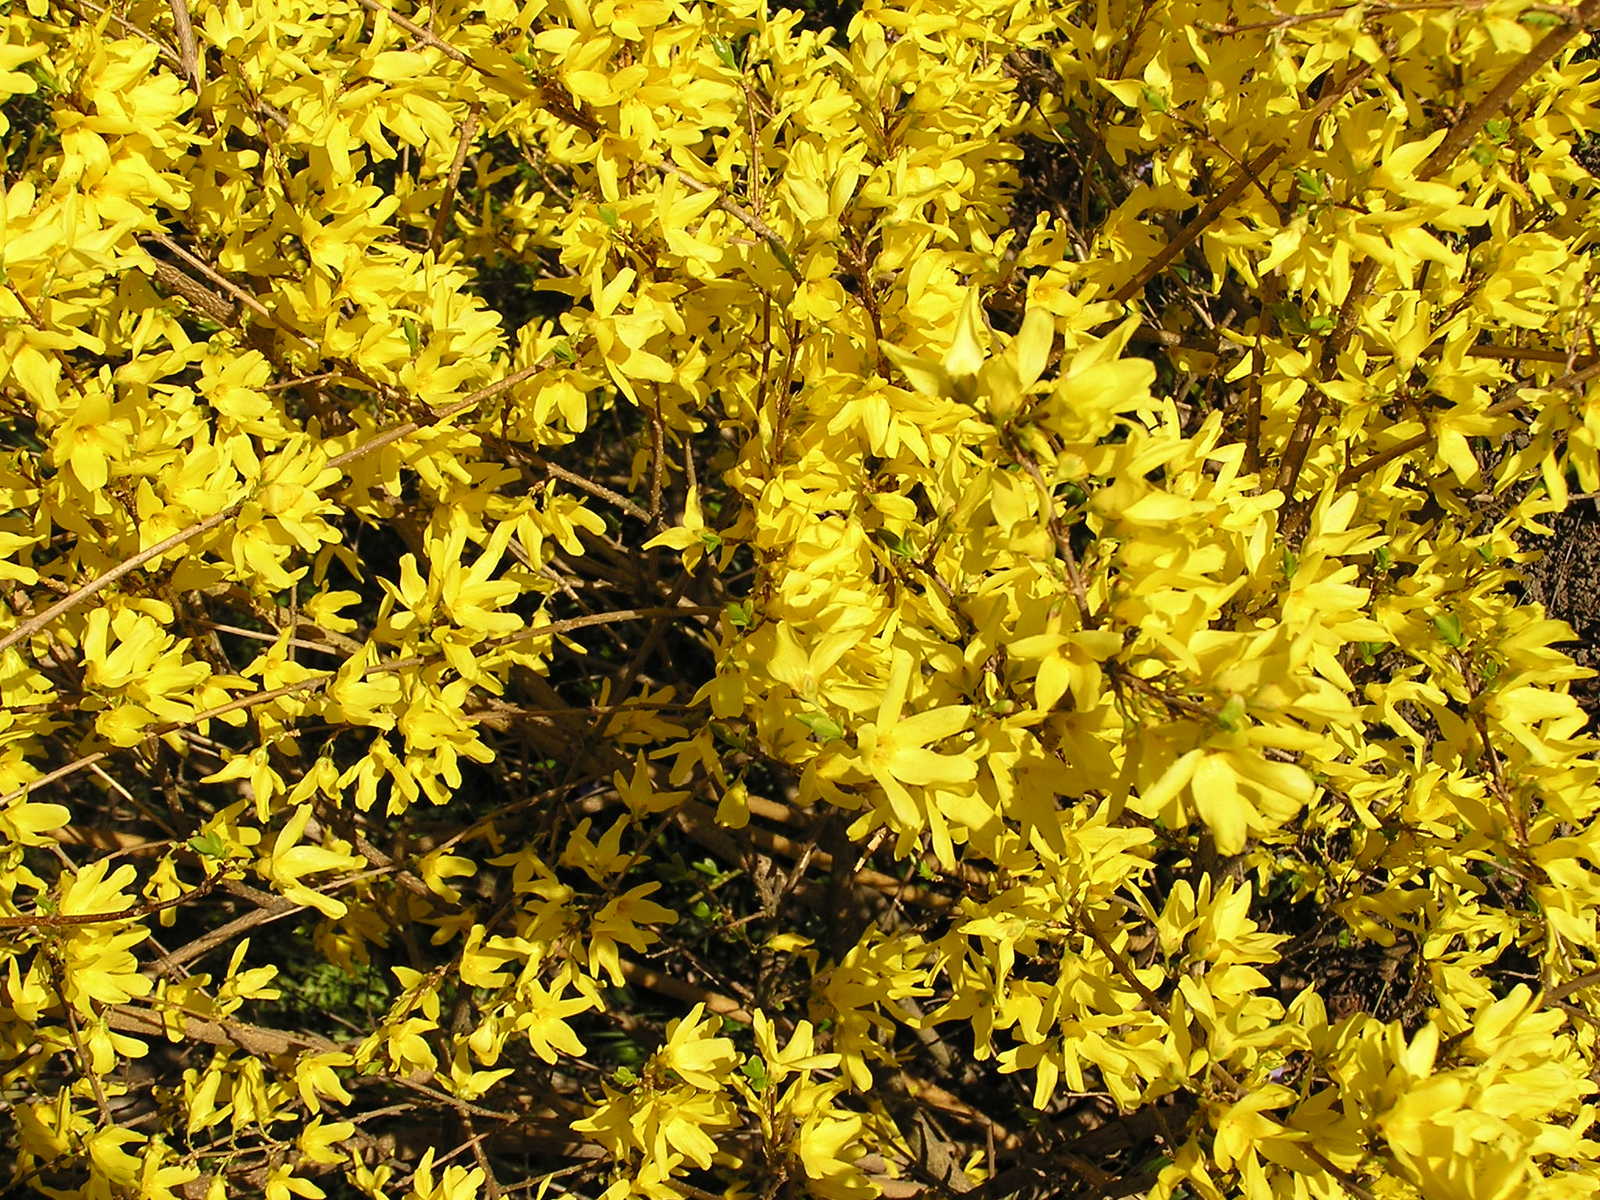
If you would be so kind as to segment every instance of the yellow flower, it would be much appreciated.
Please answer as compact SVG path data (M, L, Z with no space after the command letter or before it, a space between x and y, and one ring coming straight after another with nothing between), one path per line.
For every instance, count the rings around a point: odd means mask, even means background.
M656 1053L657 1060L674 1071L688 1084L704 1091L714 1091L722 1088L738 1059L731 1039L712 1036L715 1018L707 1021L704 1003L697 1005L684 1017L669 1024L667 1041Z
M365 859L352 853L333 850L321 846L298 844L312 815L311 805L300 805L277 836L266 864L266 873L285 898L318 910L328 917L336 919L345 915L348 909L344 902L313 890L302 881L306 876L328 871L355 870L365 865Z

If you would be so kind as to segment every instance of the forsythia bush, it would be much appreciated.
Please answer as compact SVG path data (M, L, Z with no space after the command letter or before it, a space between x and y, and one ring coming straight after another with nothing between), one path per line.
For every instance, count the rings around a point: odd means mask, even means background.
M796 13L755 0L484 0L402 10L379 0L15 0L0 6L0 493L0 1083L7 1196L111 1198L984 1196L1563 1198L1600 1195L1600 769L1561 623L1528 598L1526 575L1571 492L1600 492L1596 185L1573 157L1600 100L1586 33L1600 5L1282 0L864 0L857 11Z

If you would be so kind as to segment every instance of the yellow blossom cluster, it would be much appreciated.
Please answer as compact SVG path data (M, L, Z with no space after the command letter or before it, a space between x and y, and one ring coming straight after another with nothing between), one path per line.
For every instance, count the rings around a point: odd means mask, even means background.
M1551 523L1600 491L1599 189L1577 156L1600 129L1599 1L873 0L786 10L766 0L261 0L4 0L0 31L0 1187L65 1200L633 1198L1151 1195L1158 1200L1563 1200L1600 1194L1600 764L1565 618L1534 599Z

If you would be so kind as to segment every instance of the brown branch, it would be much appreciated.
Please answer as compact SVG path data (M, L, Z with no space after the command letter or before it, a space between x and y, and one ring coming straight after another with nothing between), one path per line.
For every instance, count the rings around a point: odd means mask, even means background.
M1593 24L1600 15L1600 0L1586 0L1577 10L1566 10L1559 25L1553 28L1507 72L1495 86L1454 123L1444 139L1427 158L1417 173L1417 179L1427 181L1448 168L1487 121L1504 108L1514 94L1554 57L1574 34Z
M273 313L253 295L238 286L190 250L162 233L146 235L148 239L180 258L245 307L250 309L263 319L285 330L310 345L310 341L302 334L282 326Z
M1283 145L1274 145L1265 149L1249 160L1224 189L1205 204L1197 215L1184 225L1177 235L1131 279L1116 290L1110 298L1116 303L1124 303L1140 293L1142 289L1190 244L1196 240L1219 215L1251 186L1253 181L1286 150Z
M33 325L42 332L50 332L42 317L25 295L12 282L7 281L5 285L22 308ZM59 348L51 347L50 353L57 360L76 391L82 396L84 392L83 382L73 364Z
M1258 326L1252 351L1252 367L1245 406L1245 467L1248 472L1259 476L1261 467L1263 404L1263 379L1266 368L1266 356L1263 342L1264 330ZM1261 319L1263 324L1271 320L1270 315L1264 314Z
M179 54L171 45L154 35L151 31L130 22L118 14L110 11L108 6L100 5L91 0L67 0L62 6L73 12L79 4L99 16L105 16L120 29L141 38L157 48L160 55L175 66L182 68L182 61ZM80 18L82 14L76 13Z
M1312 1144L1301 1142L1299 1148L1304 1154L1329 1174L1336 1178L1345 1189L1357 1200L1375 1200L1374 1194L1362 1184L1349 1172L1337 1166Z
M153 281L176 293L187 303L207 318L222 326L235 327L239 322L240 310L238 305L230 305L216 292L204 286L174 265L164 260L156 259L150 276Z
M181 1008L174 1013L124 1004L107 1006L102 1013L110 1027L120 1031L146 1036L170 1037L165 1017L176 1015L180 1020L180 1038L218 1047L236 1047L258 1057L266 1058L306 1050L321 1052L340 1050L338 1043L314 1034L274 1029L226 1018L215 1019L205 1014L193 1014Z
M1014 1151L1022 1145L1022 1138L994 1118L933 1081L922 1079L902 1071L890 1077L891 1081L899 1084L911 1099L923 1101L993 1135L996 1145Z
M1203 233L1215 218L1253 184L1259 185L1258 176L1286 151L1282 144L1269 147L1244 164L1224 190L1208 202L1195 217L1183 227L1175 238L1129 281L1116 290L1111 297L1114 302L1123 303L1138 295L1150 280ZM1304 116L1303 125L1313 128L1341 98L1373 69L1369 63L1348 74Z
M95 579L83 585L0 638L0 652L39 631L65 612L69 611L139 567L172 549L222 524L237 513L244 503L240 501L168 537L111 568Z
M1221 36L1235 36L1241 33L1285 29L1308 23L1339 18L1354 10L1362 10L1364 14L1379 18L1413 12L1444 11L1477 11L1487 6L1484 0L1415 0L1411 3L1392 4L1382 3L1341 5L1319 11L1283 15L1273 19L1233 25L1216 25L1202 22L1197 24L1207 32ZM1524 11L1548 12L1568 20L1574 10L1553 5L1533 4Z
M197 97L201 86L198 49L187 0L169 0L180 57L181 69L196 91Z
M115 1124L100 1073L94 1068L93 1061L86 1049L75 1007L68 999L65 987L66 965L59 946L47 947L46 958L48 962L54 988L60 1001L78 1062L79 1072L89 1080L99 1114L101 1127Z
M476 133L484 106L480 102L472 104L460 130L456 151L448 172L446 185L429 239L429 248L437 252L443 242L445 231L453 210L460 179L471 142Z
M273 895L269 902L218 927L155 960L154 966L169 971L202 957L216 947L233 942L239 935L255 927L278 920L304 910L308 906Z
M1528 361L1558 364L1572 368L1581 369L1592 365L1596 360L1589 358L1574 359L1572 352L1533 347L1503 346L1492 344L1485 344L1469 347L1465 353L1469 357L1506 361Z
M1157 1015L1166 1015L1169 1010L1162 1002L1158 994L1140 979L1134 967L1095 926L1091 917L1080 912L1076 925L1110 961L1114 969Z
M594 497L611 503L632 517L648 524L651 520L651 514L625 496L606 486L561 466L541 459L537 465L550 476L563 481Z
M430 30L407 18L375 0L359 0L362 6L375 14L385 16L400 28L423 43L441 51L457 62L482 72L467 54L440 38Z
M1011 436L1003 435L1003 443L1013 459L1027 471L1037 488L1049 531L1062 562L1079 612L1080 625L1086 630L1095 628L1099 618L1091 609L1087 590L1076 556L1071 547L1070 536L1063 527L1055 508L1055 497L1036 462Z
M1550 990L1546 996L1546 1002L1552 1002L1559 1001L1570 995L1600 983L1600 970L1588 972L1564 983Z
M1453 124L1416 173L1416 179L1426 182L1445 171L1489 119L1504 108L1515 93L1558 53L1575 32L1592 23L1600 12L1600 0L1587 0L1578 10L1568 12L1565 18L1499 80L1497 84ZM1287 529L1302 513L1291 503L1326 397L1320 386L1311 385L1279 467L1278 487L1286 499L1280 514L1280 529ZM1357 266L1335 324L1319 355L1319 371L1323 382L1334 378L1338 359L1359 321L1359 311L1375 279L1380 264L1368 257ZM1391 455L1397 458L1415 445ZM1428 440L1425 434L1416 446ZM1371 458L1362 467L1377 462ZM1340 479L1351 474L1348 469Z
M731 865L737 866L742 858L738 840L717 825L715 813L708 805L690 799L679 808L680 823L690 838ZM949 897L925 887L904 883L892 876L869 868L859 868L849 875L850 881L902 901L924 907L941 910L950 908L954 903ZM815 842L802 843L752 823L741 832L755 848L769 855L782 857L796 863L807 853L820 871L832 871L835 859L829 852L815 849ZM757 798L751 797L750 807L757 815L770 816L777 806L768 803L759 808Z
M221 877L220 873L210 875L199 885L187 892L164 901L146 903L116 912L88 914L61 914L37 913L14 916L0 916L0 930L73 927L140 919L186 904L203 897L215 889Z
M699 192L716 191L715 206L736 219L764 242L773 252L787 273L799 283L803 277L790 252L777 235L761 218L738 204L721 191L697 179L673 163L667 162L658 165L660 170L678 179L693 191Z
M557 636L581 628L637 619L646 619L664 615L702 616L720 614L720 608L682 606L668 609L650 608L619 610L573 618L537 626L485 643L485 649L494 649L537 636ZM312 691L326 686L337 678L338 670L333 670L267 691L251 693L195 713L186 718L162 723L143 731L146 738L160 737L207 721L293 694ZM81 771L109 757L110 751L96 751L81 757L30 783L23 785L0 797L0 806L25 797L53 782ZM376 663L368 670L367 675L403 670L430 661L420 654Z
M1368 258L1361 261L1354 271L1349 288L1337 314L1334 326L1322 346L1318 362L1319 381L1310 383L1279 465L1276 487L1284 499L1279 515L1279 530L1287 530L1297 518L1297 511L1292 503L1299 477L1307 460L1327 396L1320 385L1335 375L1338 358L1354 331L1359 318L1359 309L1375 277L1378 265L1376 260Z
M621 959L620 965L623 976L630 985L644 988L686 1003L703 1003L708 1011L745 1024L753 1022L750 1014L734 999L721 993L704 988L665 974L651 967Z
M1337 479L1337 486L1347 487L1365 476L1418 449L1432 440L1433 434L1429 431L1404 440L1346 469ZM1568 373L1545 387L1550 389L1579 387L1600 375L1600 360ZM1528 402L1526 397L1518 395L1490 406L1483 415L1494 416L1508 415L1520 409Z

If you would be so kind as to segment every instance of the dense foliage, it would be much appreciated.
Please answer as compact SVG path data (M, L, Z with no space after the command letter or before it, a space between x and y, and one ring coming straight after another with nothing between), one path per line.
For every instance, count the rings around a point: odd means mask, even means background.
M298 1198L1108 1196L1488 1200L1596 1195L1600 763L1555 621L1524 590L1552 516L1600 486L1595 183L1575 158L1600 92L1586 37L1600 4L1178 0L866 0L847 11L775 11L762 0L494 0L399 11L379 0L16 0L0 5L0 690L0 1165L15 1197Z

